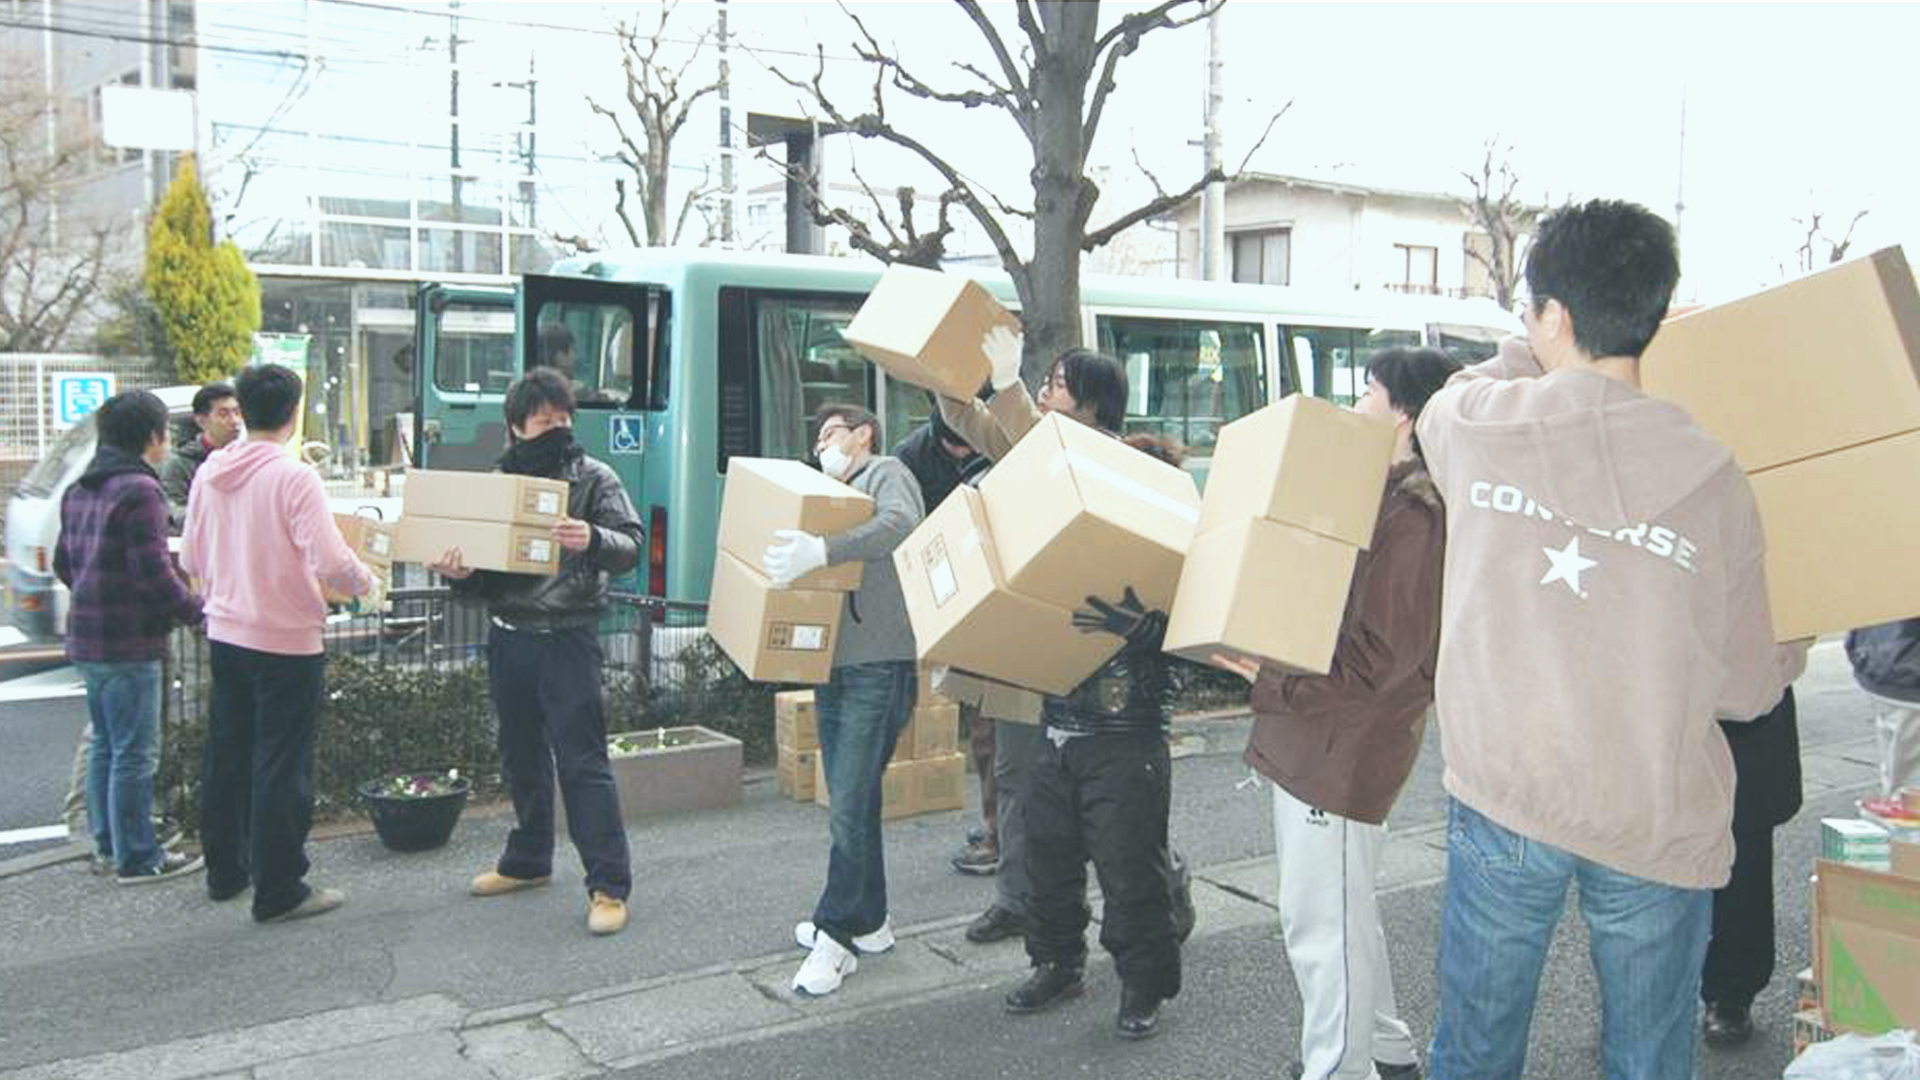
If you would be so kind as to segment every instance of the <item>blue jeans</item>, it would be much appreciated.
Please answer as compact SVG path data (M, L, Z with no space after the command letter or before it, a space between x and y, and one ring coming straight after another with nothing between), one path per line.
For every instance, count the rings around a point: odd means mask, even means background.
M854 937L877 931L888 916L881 824L882 777L900 733L910 720L917 693L917 670L909 660L834 667L828 683L815 689L815 700L823 769L829 795L831 848L827 880L812 917L817 928L851 950Z
M118 873L131 874L148 871L160 863L162 855L155 838L151 816L153 783L159 757L161 664L160 660L119 662L75 662L84 681L93 734L86 781L89 821L97 855L111 860Z
M1679 888L1628 875L1507 830L1457 800L1450 800L1448 861L1439 944L1440 1009L1427 1075L1434 1080L1521 1078L1532 1012L1548 945L1563 908L1568 883L1576 880L1602 999L1603 1070L1609 1080L1684 1080L1693 1076L1699 983L1710 928L1711 890Z

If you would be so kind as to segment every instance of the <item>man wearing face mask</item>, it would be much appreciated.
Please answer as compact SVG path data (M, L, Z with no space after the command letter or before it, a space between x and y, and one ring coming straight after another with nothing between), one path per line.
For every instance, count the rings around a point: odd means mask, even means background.
M500 460L500 471L568 481L568 513L552 530L562 550L558 574L547 576L475 570L465 566L459 548L450 549L432 568L450 581L457 596L486 601L490 618L488 657L491 695L498 715L502 769L515 811L515 823L497 867L472 879L472 894L488 898L549 883L555 842L554 776L566 808L568 833L584 865L589 896L587 927L595 935L615 934L626 926L631 877L628 841L607 756L598 623L605 606L610 575L625 574L638 564L644 529L613 469L587 455L571 438L575 401L569 380L554 368L536 367L508 388L503 407L513 442Z
M762 564L776 587L786 587L819 567L862 561L861 588L846 596L829 681L814 691L823 769L829 795L831 845L827 881L810 919L795 926L796 941L810 953L791 984L798 994L813 997L832 993L857 967L857 955L886 952L895 943L889 922L881 830L881 781L898 736L910 718L917 695L915 644L892 555L925 515L921 490L912 473L896 458L873 454L880 432L878 420L862 407L830 404L819 409L815 449L822 471L873 498L873 518L843 533L822 537L794 530L778 530Z

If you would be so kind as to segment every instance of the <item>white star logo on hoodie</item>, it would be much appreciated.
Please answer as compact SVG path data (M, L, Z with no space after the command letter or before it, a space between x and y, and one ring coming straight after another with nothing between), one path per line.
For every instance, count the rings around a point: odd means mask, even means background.
M1538 583L1544 586L1557 580L1562 582L1577 596L1586 597L1580 586L1580 576L1583 571L1598 566L1596 561L1583 557L1579 550L1579 537L1573 537L1563 549L1542 548L1550 563L1550 568Z

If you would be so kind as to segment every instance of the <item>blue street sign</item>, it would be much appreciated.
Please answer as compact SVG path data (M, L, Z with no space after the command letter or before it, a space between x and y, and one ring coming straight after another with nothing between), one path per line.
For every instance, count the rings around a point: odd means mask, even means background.
M54 376L55 426L61 429L69 428L100 407L114 393L115 377L112 373L59 373Z
M643 453L644 443L642 416L615 414L609 417L610 424L608 445L610 453L637 455Z

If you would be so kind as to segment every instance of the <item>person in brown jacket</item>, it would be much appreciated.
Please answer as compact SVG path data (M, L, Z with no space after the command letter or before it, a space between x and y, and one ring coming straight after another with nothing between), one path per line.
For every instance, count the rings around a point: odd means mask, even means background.
M1248 765L1272 782L1281 925L1303 1004L1301 1061L1293 1066L1293 1077L1417 1077L1417 1057L1411 1031L1399 1017L1373 889L1386 818L1417 758L1433 691L1439 631L1445 524L1440 500L1420 457L1412 429L1423 404L1461 365L1436 349L1393 348L1374 355L1356 410L1394 423L1397 442L1371 544L1359 554L1329 673L1311 676L1216 655L1213 662L1250 680L1256 719L1245 755Z

